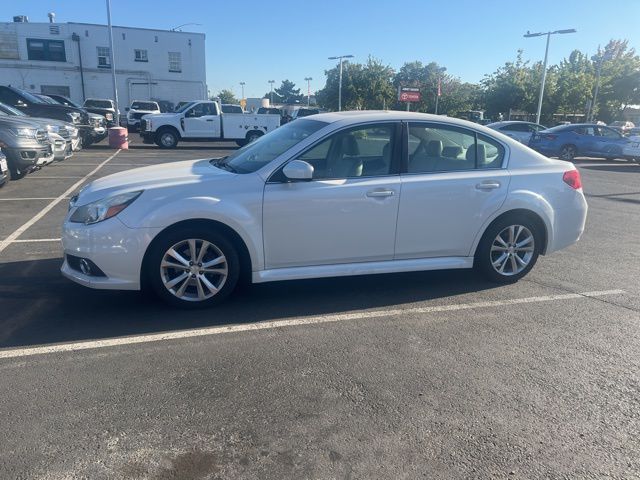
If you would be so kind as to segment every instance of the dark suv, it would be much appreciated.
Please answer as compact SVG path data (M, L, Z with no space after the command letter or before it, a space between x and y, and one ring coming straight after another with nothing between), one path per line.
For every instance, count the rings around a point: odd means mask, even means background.
M81 130L90 128L88 115L85 110L57 104L50 104L43 101L30 93L11 86L0 86L0 102L16 108L22 111L29 116L56 119L71 123Z

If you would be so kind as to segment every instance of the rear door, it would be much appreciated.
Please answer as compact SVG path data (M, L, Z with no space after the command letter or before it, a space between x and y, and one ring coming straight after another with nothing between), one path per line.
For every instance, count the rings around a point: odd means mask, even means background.
M216 104L212 102L203 102L194 105L185 112L185 116L182 120L183 126L183 136L187 138L220 138L220 116L217 110Z
M579 154L588 156L597 155L600 150L600 144L599 140L596 136L596 129L592 126L583 126L575 129L575 142Z
M484 223L504 202L509 186L510 176L504 165L507 151L502 144L470 129L436 123L410 122L407 130L408 150L406 170L402 175L402 187L396 237L395 259L442 257L465 257L472 254L471 250L474 239Z
M623 146L629 142L628 138L623 136L619 133L611 128L601 126L597 128L597 133L598 147L600 154L608 158L616 158L622 155Z

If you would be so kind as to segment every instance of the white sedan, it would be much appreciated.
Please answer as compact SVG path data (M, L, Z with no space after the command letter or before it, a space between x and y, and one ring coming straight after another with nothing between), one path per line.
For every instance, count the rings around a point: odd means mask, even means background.
M579 173L571 163L549 159L496 131L462 120L416 113L394 112L344 112L321 114L291 122L222 159L184 161L126 171L94 181L73 197L63 227L64 275L85 286L103 289L153 289L162 299L176 306L195 307L216 304L232 292L241 276L260 282L322 277L476 267L493 282L513 282L528 274L540 254L548 254L577 242L583 232L587 211Z

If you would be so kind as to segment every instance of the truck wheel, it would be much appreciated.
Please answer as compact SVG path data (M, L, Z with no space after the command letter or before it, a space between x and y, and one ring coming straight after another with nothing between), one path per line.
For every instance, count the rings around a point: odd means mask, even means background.
M13 180L17 180L21 179L26 176L27 172L28 173L26 169L20 169L14 166L11 163L8 165L9 169L9 179L13 181Z
M155 143L161 148L166 149L170 149L175 148L178 144L179 139L177 134L174 130L166 129L158 132L155 137Z
M240 140L236 140L236 144L240 147L247 145L247 140L245 139L238 139Z
M248 132L246 136L246 141L247 143L251 143L255 141L260 138L263 134L262 132L255 130Z

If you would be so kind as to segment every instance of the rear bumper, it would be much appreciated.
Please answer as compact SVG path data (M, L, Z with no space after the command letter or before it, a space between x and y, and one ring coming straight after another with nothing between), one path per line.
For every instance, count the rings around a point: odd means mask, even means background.
M553 224L554 235L547 247L546 254L565 248L579 241L585 228L586 221L588 210L588 206L584 195L582 191L575 191L573 197L570 201L565 201L560 207L555 209L555 214Z

